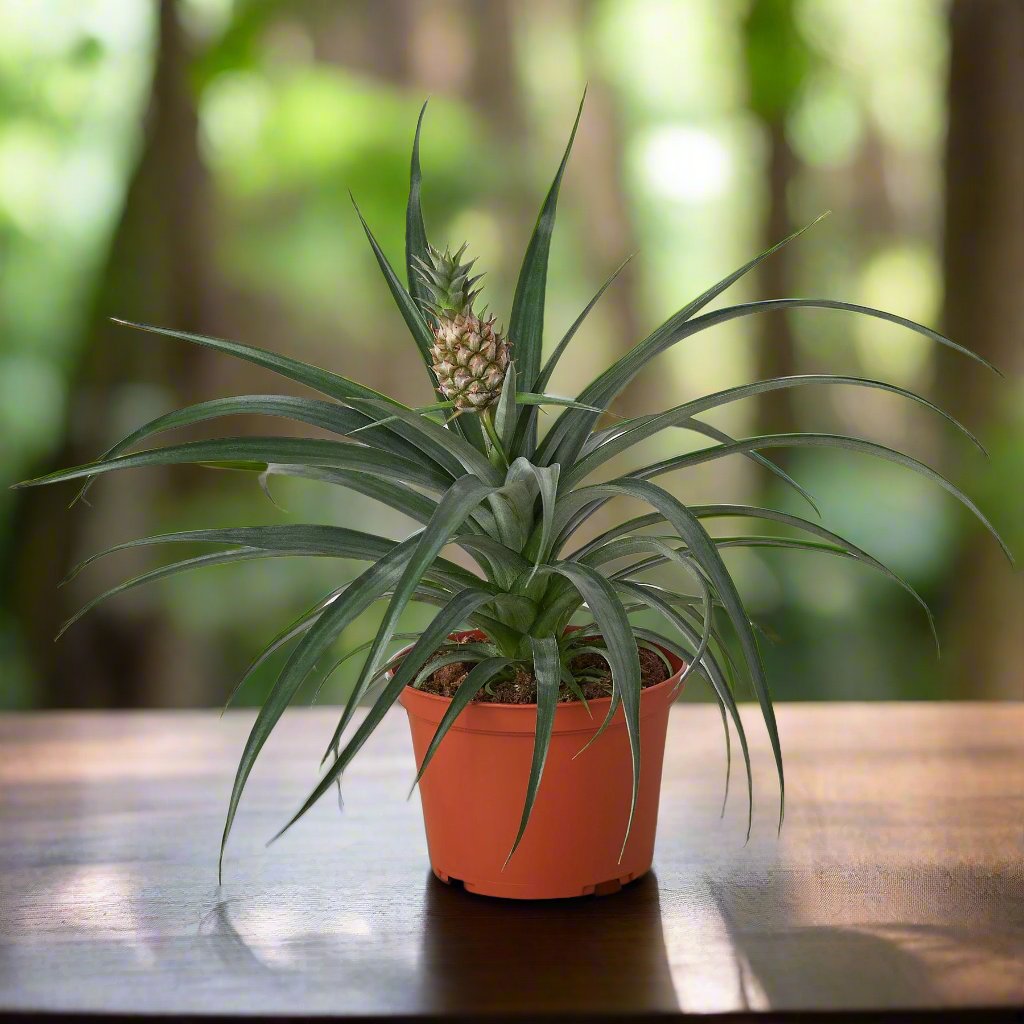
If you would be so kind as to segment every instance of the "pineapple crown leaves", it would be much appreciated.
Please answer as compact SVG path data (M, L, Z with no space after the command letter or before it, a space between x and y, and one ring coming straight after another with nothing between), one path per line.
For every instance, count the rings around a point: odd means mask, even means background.
M427 246L426 257L414 256L416 269L427 295L423 302L424 308L438 319L471 314L474 300L481 291L473 287L485 276L481 274L469 277L476 260L461 262L469 243L463 243L453 255L447 247L443 253L432 246Z
M251 473L258 480L291 475L359 494L417 520L420 528L402 541L341 526L291 524L178 532L142 538L113 548L202 543L216 548L147 571L96 597L87 608L111 596L194 568L269 557L326 557L367 563L362 573L328 593L273 638L242 681L277 651L293 647L250 732L232 790L221 852L252 766L281 715L311 676L322 684L339 662L334 652L356 617L382 599L387 610L374 640L343 655L364 655L355 685L327 749L328 768L296 818L334 784L407 685L420 685L445 658L473 666L429 748L420 772L460 710L504 673L530 671L537 680L538 729L519 837L523 837L542 776L556 701L582 692L573 662L581 650L602 651L611 669L610 696L600 732L621 705L630 743L634 792L639 775L640 648L676 657L706 680L722 711L726 742L734 730L746 764L748 835L753 803L747 740L731 686L740 671L752 684L771 743L780 785L780 825L784 798L782 755L772 702L753 626L721 552L736 547L794 549L858 561L894 582L930 612L910 584L866 551L813 520L768 508L733 504L687 505L652 481L656 477L740 453L810 502L807 492L763 453L789 447L861 453L898 464L949 491L1008 549L979 508L952 481L898 450L853 436L807 432L733 438L700 417L738 401L785 388L831 386L879 389L942 415L971 442L981 445L967 429L924 397L880 380L823 374L776 377L705 395L663 412L598 425L616 397L660 352L729 320L787 308L831 309L893 323L990 367L983 358L930 328L882 310L831 299L781 298L705 310L720 294L801 233L797 232L760 254L688 303L569 400L543 391L558 361L613 275L562 337L542 369L540 359L548 254L559 188L572 144L572 136L543 205L523 261L508 328L517 342L515 366L507 358L493 415L469 416L442 392L433 364L437 338L421 304L425 300L440 312L470 308L477 292L464 246L442 252L429 246L420 207L420 111L411 163L406 246L407 285L403 285L364 220L364 229L383 276L430 373L439 401L414 410L335 372L239 343L139 323L129 325L231 355L308 387L325 398L249 394L204 402L156 417L90 463L51 474L20 486L80 480L79 496L101 474L136 467L194 464ZM145 448L143 442L166 431L241 414L287 419L336 436L225 437ZM594 472L657 433L681 431L708 439L707 447L636 467L602 483L592 483ZM574 536L606 503L623 496L648 508L580 545ZM396 631L399 616L411 602L431 607L433 616L410 650L395 652L409 637ZM723 518L752 525L749 533L713 536L710 526ZM537 409L547 404L559 412L543 438L537 438ZM660 634L630 622L634 613L654 614L665 626ZM442 556L445 546L456 545L475 564L472 571ZM457 645L448 636L462 627L479 630L477 643ZM354 709L373 692L377 694L357 726ZM645 574L659 566L672 572L656 584ZM740 656L720 627L726 617ZM457 414L441 424L432 418L455 408ZM766 522L789 533L764 534Z

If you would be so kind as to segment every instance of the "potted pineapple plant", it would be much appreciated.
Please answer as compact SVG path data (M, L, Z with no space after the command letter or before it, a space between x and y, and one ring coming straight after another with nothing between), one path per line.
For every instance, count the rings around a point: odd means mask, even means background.
M984 515L955 484L908 455L865 439L828 433L790 433L734 439L700 418L713 409L772 390L825 385L881 389L926 406L980 446L968 429L923 397L892 384L854 376L791 375L733 387L642 416L616 419L609 407L640 370L665 350L727 320L796 306L836 309L895 323L984 364L984 359L929 328L884 311L830 299L782 298L707 309L728 287L802 232L781 241L693 299L569 400L547 392L553 371L615 273L543 359L543 333L547 268L558 194L580 115L543 204L522 264L506 331L476 306L478 277L466 249L430 245L421 211L420 113L413 142L403 283L359 214L374 256L425 367L435 401L410 408L343 376L263 349L166 328L129 324L240 358L307 387L321 396L247 395L204 402L151 420L93 462L18 485L81 481L80 497L104 473L136 467L190 463L250 472L264 484L273 475L305 477L367 496L418 521L421 527L400 541L336 525L289 524L170 533L117 545L210 544L213 552L176 561L127 581L89 603L193 567L274 556L321 556L369 563L356 578L337 587L275 637L251 668L286 647L291 650L248 736L231 792L221 847L221 861L243 789L264 743L304 681L333 670L332 653L348 624L382 598L386 608L373 640L341 657L362 656L358 677L326 747L322 776L285 830L331 788L396 701L409 716L434 874L484 894L545 899L609 891L651 867L669 706L688 676L705 679L720 707L727 744L734 729L746 765L748 832L753 798L747 739L734 695L735 679L746 677L757 699L774 755L783 812L784 759L756 634L721 553L726 547L773 544L854 559L887 576L930 612L909 584L862 549L812 519L741 503L687 504L655 482L665 474L735 454L752 459L814 505L809 495L763 452L786 446L851 450L897 463L950 491L1006 547ZM152 448L139 447L155 434L236 414L281 417L329 431L337 439L229 436ZM609 472L636 444L665 430L695 434L707 444L664 460ZM600 508L625 496L648 508L580 544L576 533ZM720 517L789 528L787 535L714 537L707 526ZM400 616L414 602L435 608L430 624L415 637L398 632ZM654 613L666 628L657 633L633 623L635 612ZM655 586L645 573L666 565L679 583ZM537 414L543 405L554 415L544 432ZM462 563L444 557L449 546L463 552Z

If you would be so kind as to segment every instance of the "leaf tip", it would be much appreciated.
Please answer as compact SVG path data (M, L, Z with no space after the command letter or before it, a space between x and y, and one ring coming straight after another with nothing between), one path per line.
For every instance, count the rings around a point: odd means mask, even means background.
M279 840L290 828L296 821L298 816L296 816L287 823L264 844L264 849L268 848Z

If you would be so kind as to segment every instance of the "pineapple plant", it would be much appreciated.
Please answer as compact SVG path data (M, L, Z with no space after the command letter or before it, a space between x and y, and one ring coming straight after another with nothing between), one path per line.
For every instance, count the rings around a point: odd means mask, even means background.
M860 377L816 374L779 377L732 387L645 415L622 419L610 413L617 396L659 354L728 320L789 308L826 308L891 322L988 366L983 358L926 326L881 310L829 298L779 298L708 308L725 290L808 228L780 241L687 303L569 400L547 392L552 372L617 272L608 279L543 360L542 355L547 267L559 191L583 105L540 213L520 270L506 334L474 307L479 279L463 245L453 251L429 245L421 212L420 113L412 148L404 284L358 213L383 278L419 352L437 400L420 408L410 408L343 375L245 344L144 324L127 325L240 358L308 388L320 396L246 395L199 403L149 421L91 463L53 473L18 486L81 481L80 497L103 474L138 467L191 463L250 472L262 482L275 475L304 477L361 494L418 520L419 529L399 540L337 525L286 524L168 533L116 546L202 544L214 551L176 561L128 580L85 606L157 579L207 565L276 556L320 556L368 563L360 574L332 590L271 640L252 668L284 648L290 651L245 744L229 798L220 861L248 778L266 740L305 680L330 673L337 657L362 657L359 675L325 748L323 773L285 830L330 790L402 693L423 687L437 668L457 662L468 667L419 764L419 781L456 723L498 682L517 674L533 680L532 751L513 852L525 835L542 786L556 712L583 697L582 653L598 654L609 669L609 695L594 723L589 749L611 728L623 730L630 800L617 826L624 844L636 807L641 769L641 652L671 659L677 684L689 676L704 679L720 707L727 742L733 730L746 764L748 835L754 805L748 743L733 688L745 676L759 705L777 768L780 826L785 790L780 738L756 633L722 554L728 547L772 545L857 560L890 579L932 616L909 583L861 548L809 517L741 503L686 504L655 481L663 475L737 454L752 460L815 508L813 498L764 452L791 447L852 451L893 462L936 483L962 502L1010 554L983 512L953 482L907 454L866 439L834 433L801 432L733 438L702 419L705 413L772 390L824 386L879 389L929 408L981 449L972 432L926 398L892 383ZM327 430L337 439L230 436L143 448L151 436L237 414L281 417ZM676 430L704 439L704 446L603 478L598 471L653 435ZM598 510L621 496L639 500L649 511L625 518L584 544L576 533ZM355 651L335 651L350 622L382 598L386 608L373 640ZM708 525L720 519L784 527L783 533L715 537ZM398 632L400 616L413 601L436 609L430 624L415 638ZM679 584L655 586L644 574L656 567L669 566ZM657 634L632 622L636 612L653 612L666 627ZM448 545L462 550L473 570L443 556ZM542 433L537 411L551 406L552 422Z

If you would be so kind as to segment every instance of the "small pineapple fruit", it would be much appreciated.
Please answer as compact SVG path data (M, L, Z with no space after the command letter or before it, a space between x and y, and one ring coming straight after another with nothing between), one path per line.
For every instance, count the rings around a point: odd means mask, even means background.
M483 410L497 401L508 368L511 344L494 327L495 317L485 318L474 314L472 304L479 291L471 290L481 276L469 277L473 262L461 263L466 247L464 243L453 255L447 248L444 254L430 246L427 260L418 260L420 273L429 296L426 306L436 320L433 345L431 349L432 367L442 393L460 411Z

